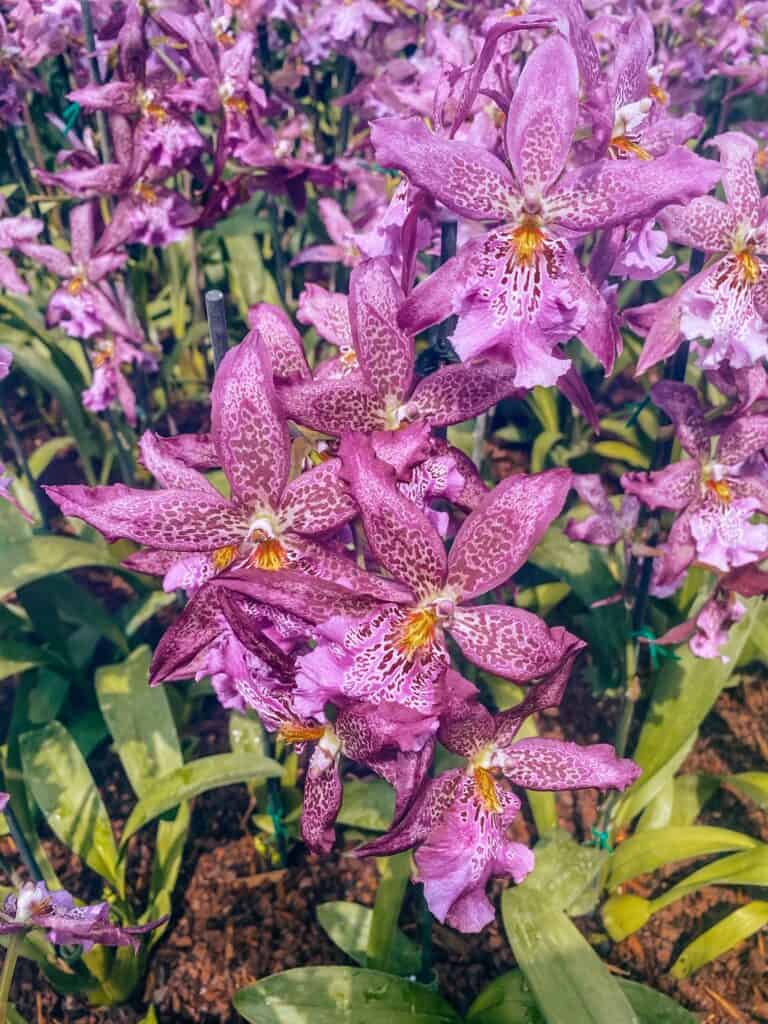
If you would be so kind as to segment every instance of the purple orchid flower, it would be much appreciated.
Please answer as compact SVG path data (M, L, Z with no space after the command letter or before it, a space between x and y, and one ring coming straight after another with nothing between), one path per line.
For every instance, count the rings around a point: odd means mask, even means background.
M309 539L314 535L334 532L354 517L356 508L339 478L339 460L328 460L289 483L290 453L288 430L277 403L268 355L253 336L228 352L217 373L212 392L212 440L231 489L231 499L225 499L202 474L167 455L149 431L141 441L142 457L164 487L156 491L135 490L120 484L93 488L74 484L46 489L65 514L81 517L110 538L126 538L155 549L190 553L193 557L177 567L170 587L196 586L225 569L249 566L273 572L286 566L331 559L331 554Z
M25 216L0 218L0 250L5 250L0 253L0 286L11 292L25 294L29 292L29 287L20 275L12 260L5 255L5 251L19 249L24 245L34 240L43 229L43 221ZM0 199L0 212L4 207L5 203L4 199Z
M167 916L140 926L119 926L111 923L109 917L109 904L104 902L88 906L76 906L72 895L65 890L50 891L44 882L27 882L15 893L7 895L0 910L0 934L7 935L23 933L33 929L44 930L49 941L57 945L80 945L86 952L95 945L139 947L139 936L154 930L166 922Z
M576 474L573 478L572 485L582 501L593 509L593 514L579 520L570 519L566 524L564 532L571 540L603 546L610 546L629 536L637 524L641 504L638 498L633 495L623 495L618 508L612 503L598 474Z
M10 799L10 795L4 792L0 792L0 813L4 810L8 803Z
M526 611L497 604L472 605L467 603L501 585L519 568L564 504L571 482L571 472L559 469L532 476L511 476L486 495L460 527L447 557L441 538L426 516L396 488L393 469L375 456L369 440L351 433L343 439L340 452L350 489L359 506L371 551L384 569L407 590L398 602L384 601L368 617L332 617L317 627L317 636L325 641L299 660L298 688L302 696L296 707L310 714L321 710L325 699L355 699L375 703L392 700L428 715L438 712L444 701L445 672L450 662L444 632L450 633L468 659L487 670L525 685L552 674L571 653L584 647L583 642L560 627L549 629L541 619Z
M318 201L319 212L332 244L323 244L313 245L301 250L291 262L292 266L315 262L338 262L347 267L353 267L362 259L362 254L355 241L355 229L335 199L325 198Z
M5 379L10 374L13 361L13 353L8 349L0 345L0 380Z
M637 376L675 352L682 339L711 339L711 345L697 344L703 368L713 369L725 364L733 368L749 367L768 354L768 265L768 220L753 166L757 144L741 132L727 132L711 141L719 150L727 203L704 195L683 206L670 206L658 218L670 240L712 254L722 254L689 280L671 297L630 312L629 323L638 325L647 338L636 369Z
M398 322L413 333L456 313L460 319L451 341L463 359L492 351L516 367L515 383L521 387L554 384L571 365L555 352L558 345L576 334L610 371L621 345L611 308L578 264L569 241L599 230L649 217L665 206L709 191L719 179L719 169L679 146L649 162L603 160L563 173L577 124L579 76L575 53L562 37L548 38L526 62L506 118L506 149L512 171L484 149L431 135L420 119L384 118L373 124L372 135L379 163L405 171L409 178L459 215L473 220L505 222L463 249L415 290L402 307Z
M636 496L649 507L670 509L680 513L671 528L655 578L656 585L665 588L675 586L692 562L696 561L722 573L754 561L768 549L768 525L751 523L756 511L768 512L768 485L759 471L752 466L750 458L768 445L768 415L741 416L726 425L706 420L693 387L664 380L651 389L652 400L672 419L680 444L690 457L656 472L624 474L621 481L624 491ZM712 441L719 433L719 438L713 449Z
M610 744L583 746L553 739L515 738L528 715L550 704L551 690L538 695L535 689L520 705L495 716L475 700L457 700L442 719L438 739L448 750L467 759L468 766L454 769L426 781L417 797L389 832L357 849L358 856L386 856L415 846L416 881L422 882L430 910L438 920L465 932L478 932L493 920L495 913L485 891L491 877L508 876L519 884L534 867L534 854L529 848L508 838L508 829L522 806L510 785L535 790L554 791L586 788L623 789L637 778L641 771L631 760L618 758Z
M50 325L61 325L70 336L87 340L107 330L140 344L144 341L141 331L115 304L108 292L104 280L109 274L123 266L128 258L125 254L94 255L95 209L92 201L75 206L70 215L71 252L68 254L52 246L27 241L20 246L25 255L41 264L62 280L48 303L47 320Z

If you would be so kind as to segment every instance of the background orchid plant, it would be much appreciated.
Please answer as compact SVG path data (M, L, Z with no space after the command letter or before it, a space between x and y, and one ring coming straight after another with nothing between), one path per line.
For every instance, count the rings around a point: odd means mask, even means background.
M432 921L475 935L501 915L518 966L481 992L466 1019L486 1024L527 1019L618 1024L695 1018L657 991L613 977L571 919L601 910L606 936L621 942L666 904L706 884L768 885L767 845L744 832L695 823L721 779L694 791L678 772L731 673L763 656L768 565L768 317L764 99L767 26L764 4L705 3L707 31L679 4L561 1L512 5L350 0L172 0L162 3L0 1L0 126L9 160L0 185L0 422L5 431L0 480L0 664L12 695L4 702L1 809L22 864L10 870L0 920L7 965L0 986L1 1021L17 955L35 958L54 987L109 1006L131 998L172 911L194 796L226 784L248 783L259 848L275 864L340 847L378 862L381 878L374 907L317 908L329 935L360 967L301 968L257 981L233 997L245 1020L297 1019L341 1004L359 1021L374 997L390 1020L459 1022L459 1013L432 986ZM689 942L671 971L683 978L766 925L768 907L756 899ZM589 689L610 715L594 717L594 743L537 734L568 694ZM39 831L42 821L100 880L102 898L82 908L62 885ZM136 802L114 829L88 760L110 743ZM626 890L638 877L681 859L728 852L649 901ZM202 706L228 718L229 751L190 757ZM138 893L126 873L132 838L156 821L152 880ZM600 791L587 835L566 815L554 792ZM768 772L731 774L722 782L765 808ZM402 913L420 917L420 950L397 927ZM514 452L515 472L498 471L501 451Z

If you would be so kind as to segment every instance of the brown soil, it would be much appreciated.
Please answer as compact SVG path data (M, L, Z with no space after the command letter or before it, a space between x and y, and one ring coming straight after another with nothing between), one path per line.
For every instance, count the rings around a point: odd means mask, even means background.
M57 996L29 961L20 965L13 990L18 1008L32 1024L137 1024L152 1003L162 1024L234 1024L239 1019L229 1003L235 989L272 973L301 965L348 963L346 957L332 944L316 920L316 906L326 901L344 899L372 905L376 886L376 866L339 853L323 859L295 846L287 869L276 870L263 861L247 828L248 798L244 787L232 787L198 798L171 925L151 959L145 985L132 1006L115 1009L92 1009L81 998ZM681 1001L707 1024L768 1021L768 981L765 976L765 941L759 934L685 982L676 982L665 973L685 944L749 897L742 891L711 887L666 909L637 934L614 946L607 942L597 948L618 974L651 984ZM765 768L767 739L763 727L768 707L768 680L752 680L723 693L684 770L719 773ZM463 936L435 923L433 931L434 959L440 990L459 1010L465 1010L484 985L515 964L498 923L478 936ZM543 715L542 731L590 742L609 733L614 710L610 701L596 708L585 688L574 685L560 712ZM704 822L739 828L768 841L768 818L751 804L723 791L704 810ZM98 771L109 812L120 826L133 801L114 757L106 753ZM595 798L590 792L558 797L562 824L584 840L595 820ZM52 839L45 842L64 881L84 898L98 898L98 882ZM132 849L129 876L132 887L140 893L147 884L151 850L149 835L140 834ZM195 726L203 754L226 748L225 716L214 710L208 720ZM645 896L658 893L686 873L679 866L633 884L632 891ZM406 903L401 926L417 939L416 908ZM598 917L579 920L582 930L593 937L602 930ZM520 838L525 838L526 824L520 819Z

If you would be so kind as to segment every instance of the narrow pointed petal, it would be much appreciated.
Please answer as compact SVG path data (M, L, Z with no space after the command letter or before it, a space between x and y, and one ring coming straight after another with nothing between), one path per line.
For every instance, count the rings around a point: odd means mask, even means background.
M251 569L246 571L230 572L217 578L217 584L235 590L259 602L272 605L300 618L316 623L323 623L333 616L345 616L360 618L379 608L381 603L380 598L370 595L361 583L354 591L297 570L285 569L275 572Z
M279 510L281 521L299 533L314 534L334 530L351 521L357 513L357 506L340 475L341 465L339 459L331 459L302 474L291 482L284 491Z
M349 315L348 299L346 295L330 292L318 285L311 283L306 285L300 296L297 317L300 323L313 325L320 336L331 343L343 348L352 348L352 336Z
M377 598L382 602L401 604L411 602L413 597L411 591L405 585L387 577L373 574L362 568L347 554L341 554L330 546L314 542L308 536L302 536L300 544L292 540L297 555L296 568L313 576L317 576L354 594L362 594Z
M698 462L691 458L668 466L661 470L652 473L636 472L621 475L621 485L625 492L636 496L651 509L661 508L680 510L685 508L697 497L699 490L700 470Z
M383 399L393 397L402 401L410 390L414 361L414 338L397 326L397 315L404 298L402 290L392 274L387 259L379 257L359 264L352 272L350 280L349 312L353 341L361 371L370 387Z
M618 758L613 747L608 744L581 746L574 743L550 739L530 738L517 741L509 749L499 750L494 759L494 764L501 769L509 780L525 789L554 791L587 788L623 790L641 775L640 768L631 760Z
M590 164L567 175L560 186L546 198L546 214L568 231L580 234L634 220L647 219L669 204L684 202L710 191L720 179L722 167L716 162L702 159L683 147L679 147L652 161L618 161L607 159Z
M200 470L219 468L219 460L217 452L210 434L180 434L173 436L165 437L155 434L153 443L155 448L165 456L181 462L190 467Z
M207 479L204 475L184 462L170 454L169 446L162 444L169 439L162 438L150 431L146 431L140 439L139 446L142 463L163 487L184 490L199 491L212 497L221 498L220 494Z
M288 316L284 311L268 303L260 303L250 308L248 314L248 323L269 353L273 373L275 377L285 381L310 377L301 337Z
M583 646L582 641L565 631L551 630L541 618L522 609L498 605L482 605L456 609L449 631L466 657L480 667L518 683L526 684L555 672L576 645Z
M663 210L658 217L658 222L670 240L682 245L698 248L706 252L716 252L728 249L737 224L733 210L720 200L709 196L699 196L684 206L672 205Z
M741 416L730 424L722 434L719 440L716 455L717 461L727 464L739 463L768 446L768 416L764 415Z
M742 132L733 131L721 134L712 139L711 143L719 149L722 163L724 167L723 183L729 205L740 222L753 227L758 223L761 195L754 168L755 156L757 152L757 143Z
M565 164L577 123L579 107L579 73L573 49L561 35L553 35L539 45L527 61L515 89L506 120L506 149L520 189L531 196L541 196L559 176Z
M399 312L398 321L403 329L414 334L461 311L464 297L467 289L467 282L483 253L484 238L464 244L456 256L450 259L417 285L404 302Z
M288 478L290 459L288 430L275 393L269 357L258 339L251 336L226 354L216 374L211 396L212 412L212 435L224 470L230 482L233 496L250 505L277 505Z
M484 593L508 580L523 564L550 524L561 512L571 486L572 476L570 470L556 469L533 475L522 474L509 477L496 486L464 522L455 539L448 558L448 583L465 602Z
M490 712L475 698L451 701L449 695L449 708L441 717L438 741L451 752L464 757L470 758L494 739L494 719ZM447 691L451 694L458 673L450 669L447 674Z
M208 551L239 542L247 531L249 519L247 510L228 503L221 497L208 496L196 491L170 489L159 491L146 491L115 484L103 487L90 487L78 485L47 487L46 492L59 507L64 515L81 518L104 534L108 540L127 539L156 548L195 552Z
M694 458L708 454L710 449L710 439L713 433L713 427L707 422L696 391L693 387L676 381L664 380L654 385L651 390L651 397L654 403L665 412L675 427L675 432L684 450Z
M430 133L421 118L414 116L409 118L395 117L381 118L371 124L371 136L378 162L383 166L402 170L412 183L424 189L457 214L474 220L507 220L512 218L521 207L513 176L499 160L482 147L443 139Z
M419 794L428 778L434 756L434 741L430 739L417 751L398 752L394 755L385 755L369 758L367 762L369 767L392 785L395 790L396 798L392 822L392 826L397 825L418 798Z
M468 363L455 363L441 368L420 381L406 407L410 418L424 419L434 426L447 426L472 418L485 411L505 397L521 393L514 383L516 372L515 368L499 362L481 360Z
M222 632L222 618L215 587L201 589L188 603L174 623L165 631L153 654L149 677L150 686L177 679L194 678L197 670L197 659Z
M301 821L301 831L302 839L313 852L328 854L333 846L335 835L333 826L342 803L343 789L337 759L331 759L319 746L314 749L308 768L304 789L304 800Z
M442 774L433 779L428 779L420 796L415 799L408 810L396 824L387 833L354 849L355 856L387 856L407 849L424 840L431 830L438 825L443 815L452 802L456 789L465 773L460 768Z
M367 433L383 428L383 411L380 398L363 383L361 376L350 379L316 379L282 387L278 391L279 400L286 416L298 423L323 433L340 436L346 429L357 430Z
M585 418L595 432L599 432L600 428L599 415L589 390L576 367L572 366L558 378L557 387L568 400Z
M361 511L367 539L377 559L394 577L409 586L418 597L423 597L441 588L445 580L446 558L442 540L425 515L397 490L394 472L390 466L375 457L371 444L364 436L348 433L342 440L339 453L343 464L343 474Z

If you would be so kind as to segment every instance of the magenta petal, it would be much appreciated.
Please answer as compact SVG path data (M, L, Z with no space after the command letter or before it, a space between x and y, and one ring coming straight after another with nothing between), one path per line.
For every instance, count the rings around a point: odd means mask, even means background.
M340 435L347 429L369 432L383 428L383 411L379 397L366 387L359 375L354 379L339 379L333 380L317 379L281 387L278 392L280 402L288 418L320 432L333 435Z
M682 446L687 453L696 458L709 453L710 447L710 438L714 430L706 420L695 389L680 382L665 380L654 385L651 390L651 397L654 403L665 412L674 425L676 434Z
M181 462L190 467L200 470L219 468L219 459L210 434L180 434L173 436L165 437L155 434L153 443L154 447L166 457Z
M518 683L530 683L555 671L576 645L583 646L582 642L565 631L551 630L541 618L522 609L498 605L481 605L457 608L449 630L465 656L480 667Z
M447 426L472 418L485 411L502 399L520 392L514 383L516 372L514 367L499 362L479 360L467 363L457 363L442 367L418 383L407 406L409 418L421 418L436 426Z
M311 576L298 570L286 569L275 572L250 569L237 572L231 571L219 577L217 582L221 586L235 590L261 603L272 605L300 618L316 623L325 623L332 615L361 617L380 607L380 598L370 596L369 592L358 582L355 592L323 579Z
M733 131L721 134L712 139L711 143L719 149L721 162L724 168L723 183L729 205L740 222L753 227L758 223L761 195L754 168L755 156L757 152L757 143L742 132Z
M492 763L501 769L509 780L523 788L537 790L558 790L590 788L623 790L641 775L640 768L631 760L617 758L614 748L610 744L583 745L551 739L529 738L516 741L510 748L497 750Z
M741 462L768 446L768 415L755 415L753 416L742 416L731 423L723 432L719 440L716 453L717 461L730 465Z
M304 841L314 852L329 853L333 845L335 835L333 826L342 803L343 789L337 759L333 759L318 745L313 752L308 769L304 789L304 799L301 822L301 834Z
M521 567L550 524L560 513L571 485L572 475L568 469L554 469L539 474L510 476L489 493L465 521L455 539L448 558L448 583L463 600L470 600L503 583Z
M208 587L200 590L188 603L174 623L165 631L154 652L150 669L149 682L151 686L177 679L193 678L197 670L197 658L222 633L222 617L215 587Z
M670 239L681 245L700 248L706 252L715 252L728 249L736 226L736 219L732 210L722 201L710 196L702 196L694 199L684 206L672 205L663 210L658 217L659 224Z
M233 496L250 505L277 506L288 476L290 459L288 430L276 397L268 354L257 339L250 335L242 343L227 353L217 371L212 391L212 434L224 470L230 482Z
M410 390L414 360L414 338L398 327L397 315L404 298L402 290L393 276L386 258L362 261L351 273L349 298L349 312L353 341L359 364L368 385L383 399L391 397L402 401Z
M59 506L64 515L81 518L99 530L110 540L124 538L156 548L183 551L209 551L238 542L247 531L249 520L248 511L228 503L221 497L208 496L197 491L179 490L148 491L133 489L120 484L101 487L67 485L45 488L46 492Z
M517 83L506 120L506 149L519 186L524 194L539 198L559 176L565 164L577 123L579 107L579 73L573 49L561 35L553 35L540 44L528 59Z
M300 322L314 326L320 336L331 343L344 348L352 348L352 339L347 296L342 294L330 292L318 285L310 283L306 285L300 296L297 317Z
M670 203L685 201L710 191L720 179L722 168L715 162L702 159L683 147L678 147L651 161L618 161L607 159L586 166L568 174L546 200L546 213L563 228L580 234L622 223L648 218Z
M395 578L407 584L418 597L424 597L441 588L445 581L446 557L442 540L425 515L397 490L394 472L390 466L375 457L370 441L362 435L348 433L343 437L339 451L343 466L343 473L360 508L368 541L372 550L380 562Z
M441 716L438 737L439 742L453 753L470 758L494 739L494 720L491 714L476 698L450 701L450 697L455 678L459 674L449 669L446 680L449 699L449 710Z
M215 498L222 497L204 475L171 454L172 447L164 443L171 439L162 438L150 431L146 431L140 439L139 446L142 463L164 487L185 490L194 490Z
M378 161L382 166L396 168L404 172L412 183L424 189L457 214L475 220L510 220L519 208L520 202L512 175L498 159L482 147L448 140L431 134L420 117L413 116L408 118L394 117L381 118L371 124L371 136Z
M622 474L621 485L626 493L635 495L645 504L652 509L661 508L680 510L686 508L699 493L700 466L696 460L688 459L668 466L661 470L651 473L637 472Z
M467 283L483 254L484 238L464 244L456 256L450 259L417 286L406 299L399 313L398 320L403 329L415 334L427 327L439 322L451 314L459 313L462 308L463 299L468 287Z
M266 303L261 303L250 308L248 314L249 325L269 353L273 373L275 377L285 381L310 377L301 337L285 312L277 307Z
M445 811L451 804L457 787L465 773L461 769L454 769L427 781L422 791L399 821L385 834L357 848L354 852L359 856L385 856L402 851L424 840L432 829L439 823Z
M337 529L354 518L357 512L357 507L340 475L341 465L339 459L331 459L298 476L284 491L279 510L281 521L298 533L315 534Z

